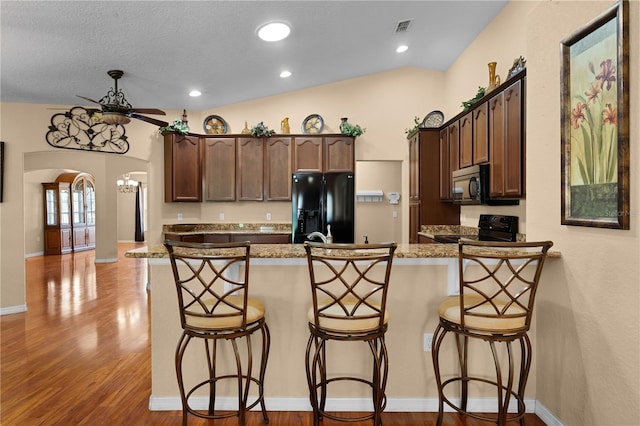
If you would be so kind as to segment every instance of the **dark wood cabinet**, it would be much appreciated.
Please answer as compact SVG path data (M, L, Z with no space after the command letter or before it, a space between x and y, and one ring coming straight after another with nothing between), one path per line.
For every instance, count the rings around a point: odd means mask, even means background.
M52 183L43 183L44 199L44 238L45 254L58 254L91 249L95 248L95 228L96 222L95 191L95 182L93 176L85 173L63 173Z
M184 135L173 133L164 134L164 168L165 190L165 202L202 202L202 178L201 149L198 137Z
M239 242L249 241L252 244L289 244L291 241L291 234L285 234L253 233L196 233L182 234L175 232L169 232L165 234L165 239L185 242L208 243L216 243Z
M472 111L473 121L473 164L485 163L489 161L489 141L488 118L488 103L484 103Z
M447 126L440 129L439 138L440 152L439 150L440 168L440 199L444 201L452 201L453 197L452 188L452 172L460 168L459 158L460 134L460 122L457 120L449 123Z
M355 169L355 162L354 158L355 154L354 143L354 138L346 136L328 136L324 138L323 150L324 152L324 172L353 172Z
M320 136L303 136L294 138L294 172L323 172L323 138Z
M523 111L524 105L522 88L524 81L519 80L508 87L502 92L489 100L490 113L489 117L491 140L490 193L492 198L520 198L524 196L524 152Z
M242 138L237 138L237 146L236 169L237 173L236 182L236 200L241 201L262 201L264 198L264 142L262 138Z
M303 136L295 137L294 142L294 172L353 172L355 169L355 137L339 135L325 135L323 136Z
M215 138L205 138L204 143L204 165L205 177L204 181L205 191L205 201L235 201L236 197L236 142L235 138L227 138L217 137Z
M284 137L274 136L267 139L265 143L265 165L264 192L266 201L287 201L291 200L293 165L293 141L291 137Z
M460 207L451 203L441 201L440 196L440 157L441 147L440 133L439 129L422 129L409 135L408 139L409 145L409 174L410 178L409 223L409 243L418 243L418 233L423 225L452 224L459 224Z
M473 165L473 113L471 112L461 117L459 121L459 168L464 168Z

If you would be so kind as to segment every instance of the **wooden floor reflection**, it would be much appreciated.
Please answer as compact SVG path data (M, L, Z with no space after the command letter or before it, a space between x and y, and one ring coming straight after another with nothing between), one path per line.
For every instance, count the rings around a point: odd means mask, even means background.
M7 426L60 425L181 425L181 411L153 412L148 410L151 382L148 295L146 290L147 272L145 260L124 258L124 252L137 246L133 243L119 244L118 262L96 264L94 250L74 254L32 257L26 260L27 296L28 312L1 316L1 374L0 423ZM384 426L434 424L436 417L434 413L383 413ZM309 412L269 412L270 424L305 426L313 424ZM480 425L484 423L447 413L445 425ZM237 425L235 418L210 422L190 416L189 425ZM526 416L526 426L544 426L543 422L533 414ZM260 413L249 413L248 425L262 425ZM354 426L370 426L371 422L349 423ZM324 420L324 426L332 426L340 423Z

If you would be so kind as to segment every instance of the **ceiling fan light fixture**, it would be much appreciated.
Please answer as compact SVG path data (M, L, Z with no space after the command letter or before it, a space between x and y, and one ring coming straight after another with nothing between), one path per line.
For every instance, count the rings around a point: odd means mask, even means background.
M201 91L197 90L193 90L189 92L189 96L192 97L198 97L202 95Z
M102 122L106 124L127 124L130 122L130 118L125 115L121 113L113 112L109 112L107 111L102 113Z
M396 52L398 53L402 53L407 51L408 50L408 46L406 45L401 45L397 47Z
M272 42L279 41L285 39L290 33L291 29L289 25L283 22L269 22L271 23L264 24L257 29L257 34L261 39L265 41Z

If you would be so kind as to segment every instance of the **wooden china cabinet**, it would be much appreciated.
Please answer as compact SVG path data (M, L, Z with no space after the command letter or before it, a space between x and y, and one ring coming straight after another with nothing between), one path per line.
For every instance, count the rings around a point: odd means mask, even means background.
M43 183L44 217L44 254L60 254L91 249L95 249L95 220L96 216L95 201L95 182L94 177L86 173L64 173L59 175L55 182Z

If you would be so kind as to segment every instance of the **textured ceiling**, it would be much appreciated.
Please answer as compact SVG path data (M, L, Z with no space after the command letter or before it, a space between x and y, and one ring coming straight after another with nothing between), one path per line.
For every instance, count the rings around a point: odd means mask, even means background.
M508 1L126 1L2 1L0 5L0 101L73 105L88 105L76 94L99 100L114 84L106 72L111 69L125 70L119 85L133 107L201 110L407 66L413 66L445 71ZM291 23L292 34L283 42L267 43L258 39L254 32L259 25L275 19ZM414 19L408 31L395 34L398 21ZM394 52L398 44L408 44L409 50L401 55ZM189 98L188 91L198 88L202 93L201 98ZM279 74L284 68L294 73L289 79L280 79Z

